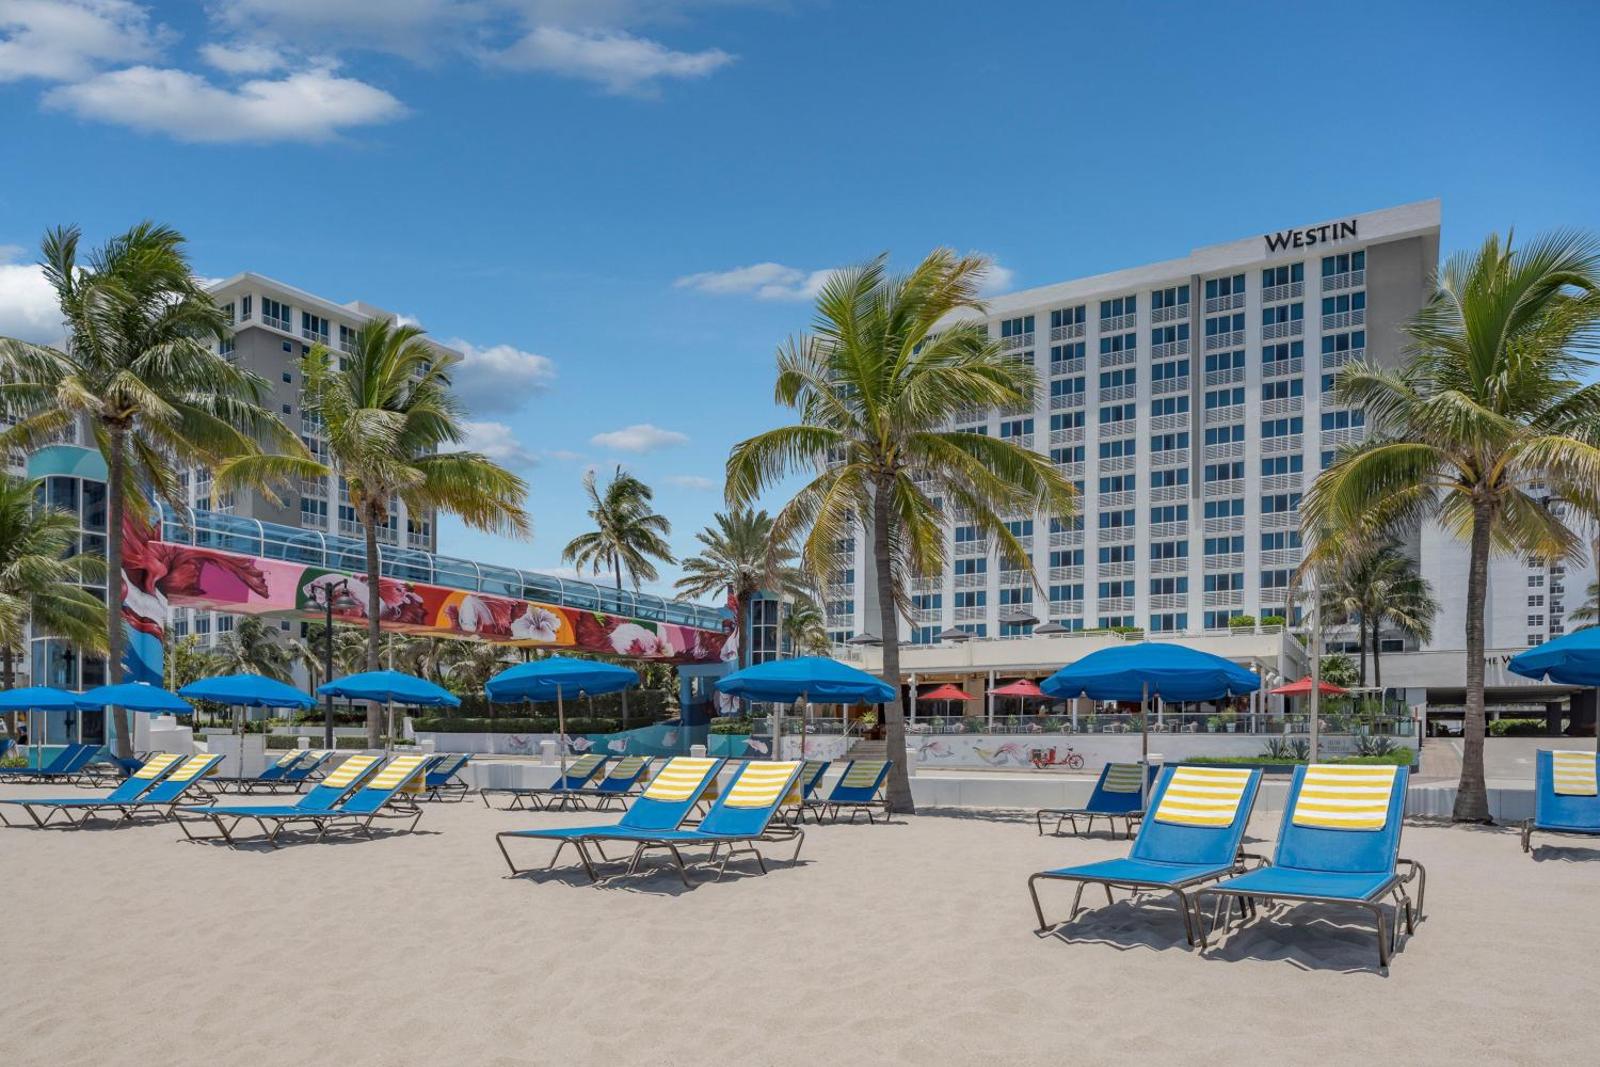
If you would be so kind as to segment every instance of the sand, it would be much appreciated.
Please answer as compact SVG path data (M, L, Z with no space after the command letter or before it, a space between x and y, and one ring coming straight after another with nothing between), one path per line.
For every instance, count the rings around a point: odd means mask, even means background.
M1600 852L1557 847L1524 857L1513 832L1408 824L1403 851L1428 865L1427 917L1381 976L1370 926L1349 915L1301 910L1236 930L1203 955L1184 946L1178 913L1158 901L1110 906L1053 935L1037 936L1024 881L1035 870L1124 854L1124 841L1040 838L1026 817L994 811L918 815L892 825L809 828L801 864L684 888L666 871L591 888L577 871L510 879L492 836L498 829L591 822L595 816L489 811L476 801L430 806L417 835L247 851L186 843L170 824L81 831L1 829L0 1062L10 1065L279 1063L284 1064L892 1064L1109 1063L1166 1059L1290 1063L1558 1063L1590 1058L1596 966L1600 958ZM1268 851L1278 816L1260 813L1251 827L1257 850ZM1047 914L1064 915L1071 892L1048 886ZM549 849L530 843L520 854L536 860ZM55 790L7 786L4 796Z

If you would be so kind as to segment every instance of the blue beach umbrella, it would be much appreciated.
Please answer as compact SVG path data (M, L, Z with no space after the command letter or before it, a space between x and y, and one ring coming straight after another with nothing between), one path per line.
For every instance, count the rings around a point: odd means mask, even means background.
M353 674L317 687L318 695L341 697L351 700L383 701L387 706L388 734L386 741L386 751L392 744L393 722L393 704L397 701L404 704L431 706L460 706L460 699L447 690L423 678L392 670L382 670Z
M1222 657L1177 644L1161 642L1135 642L1098 650L1067 666L1040 683L1041 690L1047 695L1067 700L1082 695L1094 700L1139 701L1140 705L1143 762L1148 763L1148 703L1151 696L1171 701L1216 700L1260 689L1260 677Z
M78 694L46 686L32 686L0 692L0 712L27 713L30 738L30 753L42 751L42 745L33 738L33 713L37 711L44 712L77 710Z
M77 707L87 709L103 709L109 707L123 707L130 711L151 714L171 714L192 713L194 709L180 697L160 687L139 681L99 686L76 697Z
M1508 663L1509 670L1521 676L1568 685L1587 687L1600 686L1600 626L1591 626L1553 639L1515 656ZM1597 730L1597 750L1600 750L1600 730Z
M812 701L880 704L894 699L895 688L877 677L854 667L826 657L798 657L770 661L737 671L718 680L714 685L718 692L757 701L790 702L805 698L808 708ZM774 715L773 758L779 759L778 744L781 718ZM802 733L802 759L804 755L805 737Z
M487 697L495 702L540 701L555 700L557 704L560 745L561 775L566 778L567 751L564 714L564 694L586 693L591 695L622 691L639 682L637 671L609 662L553 656L527 662L504 670L489 679L485 686Z
M195 700L206 700L240 707L281 708L307 709L315 706L315 699L297 689L278 680L255 673L243 673L202 679L184 686L178 691L181 696ZM241 710L236 723L238 742L238 774L243 775L243 751L244 716Z

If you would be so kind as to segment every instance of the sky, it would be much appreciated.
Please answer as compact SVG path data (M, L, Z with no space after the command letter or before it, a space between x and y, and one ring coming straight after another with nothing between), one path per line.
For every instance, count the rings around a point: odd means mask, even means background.
M197 274L217 278L250 269L341 302L358 299L404 314L468 355L458 374L474 443L527 478L534 539L521 543L441 522L441 552L562 574L561 547L586 527L583 472L624 466L653 486L680 556L722 505L723 464L734 442L787 420L771 401L775 347L809 322L809 298L828 271L887 251L903 267L940 245L993 256L990 292L1025 288L1185 255L1191 248L1430 197L1441 197L1447 255L1497 230L1600 229L1600 63L1600 6L1583 3L1123 3L794 0L0 0L0 334L49 341L60 331L33 259L45 228L75 222L93 243L149 217L185 232Z

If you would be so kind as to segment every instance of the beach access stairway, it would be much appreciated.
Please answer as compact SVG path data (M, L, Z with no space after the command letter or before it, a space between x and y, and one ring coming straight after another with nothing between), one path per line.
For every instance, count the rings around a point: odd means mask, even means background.
M887 742L882 740L855 739L847 750L846 758L852 760L880 760L887 759Z

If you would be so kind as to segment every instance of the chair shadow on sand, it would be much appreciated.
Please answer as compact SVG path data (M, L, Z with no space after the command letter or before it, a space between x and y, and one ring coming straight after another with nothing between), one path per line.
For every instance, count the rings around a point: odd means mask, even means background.
M515 874L504 874L504 880L526 882L539 885L555 884L578 888L639 893L645 895L676 897L707 887L782 874L792 869L810 866L814 862L805 856L796 861L767 859L768 869L765 874L751 860L743 865L731 862L719 879L715 876L716 865L708 861L690 863L687 868L693 884L685 887L675 866L668 860L643 861L637 871L628 873L614 856L600 870L600 880L592 882L580 865L525 869Z

